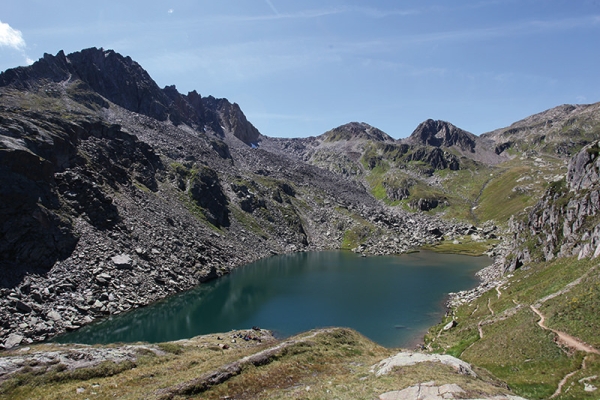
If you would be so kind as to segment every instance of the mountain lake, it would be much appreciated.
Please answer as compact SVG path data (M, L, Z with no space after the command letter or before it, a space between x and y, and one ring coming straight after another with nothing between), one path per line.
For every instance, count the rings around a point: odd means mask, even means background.
M479 283L474 273L491 264L490 258L443 254L424 251L396 256L379 256L365 257L346 251L324 251L295 253L269 257L237 269L230 274L145 307L117 315L56 338L56 342L93 344L136 341L155 342L172 341L204 334L246 329L256 326L272 330L277 337L286 337L315 328L335 326L352 328L385 347L415 347L429 327L440 322L445 311L444 304L448 293L473 288Z

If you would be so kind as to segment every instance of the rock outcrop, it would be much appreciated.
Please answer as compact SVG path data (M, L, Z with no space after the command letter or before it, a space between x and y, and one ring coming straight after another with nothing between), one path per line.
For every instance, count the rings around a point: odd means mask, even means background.
M600 183L599 179L600 161L598 155L600 154L599 141L586 146L569 161L567 177L550 184L542 199L521 220L514 218L511 223L511 229L514 234L513 250L504 267L508 272L532 260L551 260L557 257L577 256L578 258L595 257L600 256Z
M407 139L401 142L410 144L414 146L422 146L431 147L448 152L453 152L463 157L487 164L496 164L507 159L499 154L495 151L495 147L492 141L478 136L459 128L448 122L444 121L428 119L420 124ZM450 169L457 169L457 160L452 160L443 164L449 164L438 169L443 169L451 165L456 167ZM437 158L442 158L438 154Z
M444 121L428 119L420 124L410 136L407 141L414 144L425 145L436 147L451 147L456 146L464 151L475 152L477 136L458 128L450 123Z

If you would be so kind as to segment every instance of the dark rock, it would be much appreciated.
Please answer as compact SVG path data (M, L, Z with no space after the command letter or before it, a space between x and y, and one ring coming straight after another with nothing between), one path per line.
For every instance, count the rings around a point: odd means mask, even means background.
M412 208L423 211L428 211L433 209L437 207L440 203L438 199L432 198L421 198L417 200L412 200L409 204Z
M500 154L511 147L513 143L509 142L505 142L496 146L494 150L496 154Z
M449 147L456 146L465 151L474 152L476 145L476 136L457 127L449 123L444 121L429 119L420 124L410 136L409 139L410 143L427 145L437 147Z
M191 178L189 190L192 198L203 210L205 216L209 222L216 226L223 227L230 226L229 217L228 200L220 183L219 177L215 171L207 167L201 167L197 173Z
M437 147L433 148L419 147L405 157L407 161L421 161L430 165L435 170L442 170L447 168L451 170L457 170L461 167L458 158L454 155L443 150Z
M16 303L15 305L17 309L18 310L24 313L29 313L34 310L27 304L21 301L16 301Z

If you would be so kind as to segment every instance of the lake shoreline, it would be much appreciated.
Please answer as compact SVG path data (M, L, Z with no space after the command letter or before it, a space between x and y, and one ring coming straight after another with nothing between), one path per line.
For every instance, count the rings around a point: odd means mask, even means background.
M381 345L391 348L417 344L423 335L411 333L413 329L424 333L444 315L444 304L452 287L442 289L436 281L450 281L454 288L477 285L475 274L488 260L463 256L449 256L425 251L397 256L363 257L348 251L325 251L321 252L303 252L270 257L237 269L232 273L217 280L207 282L190 291L175 295L152 305L83 327L79 330L54 338L58 342L104 343L138 341L162 342L252 326L266 327L282 337L288 337L307 330L329 326L347 326L360 332ZM435 304L429 305L420 302L423 293L428 293L435 289ZM385 310L390 307L388 318L374 316L373 309ZM203 296L202 304L189 306L195 296ZM304 262L293 271L285 272L293 262ZM455 260L455 272L451 273L447 264L449 259ZM465 272L464 260L477 263ZM439 260L440 265L428 266L431 260ZM272 286L261 287L266 281L272 281ZM294 314L307 321L293 320ZM436 314L436 318L426 317L432 311ZM435 278L429 274L441 274L442 278ZM147 336L144 332L162 332ZM398 309L403 306L408 307L403 312ZM398 324L410 329L399 329ZM319 258L323 265L317 266ZM422 268L430 268L428 273ZM170 321L165 328L165 320ZM411 301L416 305L408 306Z

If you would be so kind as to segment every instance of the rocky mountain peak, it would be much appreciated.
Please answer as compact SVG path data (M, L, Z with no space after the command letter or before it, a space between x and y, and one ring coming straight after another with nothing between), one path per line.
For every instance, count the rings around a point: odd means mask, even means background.
M364 122L351 122L333 129L322 135L326 141L332 142L346 140L344 141L357 140L367 140L381 142L394 141L393 138L384 132Z
M48 54L30 66L10 69L0 74L0 87L9 86L20 89L31 89L42 87L47 84L58 83L69 85L75 82L83 82L85 88L126 109L162 121L170 120L175 125L185 124L223 138L230 135L249 145L259 141L260 133L246 118L237 104L232 104L226 99L204 98L194 91L185 96L178 92L175 86L167 86L162 90L142 67L128 56L123 56L112 50L90 48L67 55L61 50L55 56Z
M474 152L476 145L476 136L455 126L450 123L445 121L428 119L420 124L413 132L408 139L411 144L420 145L427 145L437 147L449 147L456 146L465 151Z

